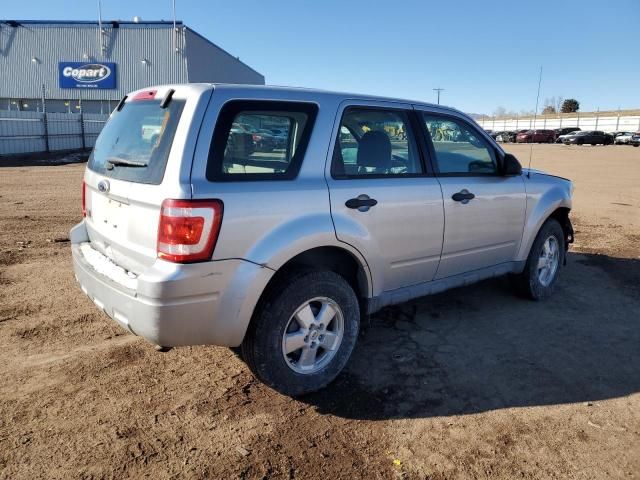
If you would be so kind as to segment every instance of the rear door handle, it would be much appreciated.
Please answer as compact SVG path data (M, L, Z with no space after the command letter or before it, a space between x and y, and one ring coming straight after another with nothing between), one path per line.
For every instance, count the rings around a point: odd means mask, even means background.
M464 189L459 192L453 194L451 198L455 201L460 202L463 204L466 204L471 200L475 198L474 194L465 189Z
M364 212L368 211L370 207L377 205L378 201L374 199L365 194L361 194L356 198L351 198L345 202L346 207L353 209L357 209L360 211Z

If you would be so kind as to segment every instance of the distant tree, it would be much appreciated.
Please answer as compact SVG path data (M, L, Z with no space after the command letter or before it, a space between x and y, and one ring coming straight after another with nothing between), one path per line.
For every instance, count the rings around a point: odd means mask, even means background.
M570 113L577 112L579 109L580 105L578 101L574 99L570 98L572 99L567 99L562 103L561 112L564 113Z
M554 113L557 113L561 108L564 98L561 96L552 96L554 97L549 97L545 98L544 105L553 107L555 111Z
M544 115L549 115L557 113L557 112L554 106L552 105L546 105L542 111L543 116Z
M561 111L562 105L564 103L564 99L562 96L552 97L552 98L553 103L550 103L554 106L556 110L556 112Z
M494 110L493 115L495 117L501 117L506 115L507 114L507 110L504 107L500 106Z

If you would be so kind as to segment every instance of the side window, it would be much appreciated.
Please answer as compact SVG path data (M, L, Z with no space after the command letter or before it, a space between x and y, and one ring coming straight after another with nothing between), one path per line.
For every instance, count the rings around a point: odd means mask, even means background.
M399 110L355 107L346 109L341 120L340 128L334 151L331 173L334 178L344 178L366 176L397 176L421 174L423 170L415 139L411 130L406 112Z
M494 149L471 127L460 120L423 113L426 128L432 140L436 157L435 161L439 173L446 174L494 174L498 173L498 168Z
M207 168L207 180L252 180L291 179L297 176L310 135L317 110L316 105L284 102L234 101L225 105L220 114L216 125Z

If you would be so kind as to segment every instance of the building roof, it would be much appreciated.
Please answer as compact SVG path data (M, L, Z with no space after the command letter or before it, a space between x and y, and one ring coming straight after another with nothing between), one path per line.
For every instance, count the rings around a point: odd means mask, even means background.
M52 20L22 20L0 19L0 24L5 24L14 27L26 25L45 26L99 26L100 24L99 20L79 21L68 21L62 20L58 21ZM137 21L105 20L101 22L103 26L110 26L114 27L119 26L161 26L172 27L175 22L162 20L156 21L147 21L143 20ZM181 26L183 25L183 21L176 21L175 24Z

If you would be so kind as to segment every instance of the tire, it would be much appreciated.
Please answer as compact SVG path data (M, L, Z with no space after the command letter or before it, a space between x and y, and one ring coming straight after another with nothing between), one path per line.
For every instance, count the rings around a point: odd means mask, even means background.
M633 147L639 147L640 145L640 144L633 144Z
M286 395L297 396L322 389L335 379L345 366L354 348L359 331L360 313L358 299L353 289L343 277L331 271L306 271L294 274L270 289L257 308L242 345L242 356L256 377L274 389ZM290 346L295 348L298 344L304 345L286 354L285 334L290 338ZM338 345L334 348L325 348L321 345L328 341ZM323 309L330 314L325 317L326 325L321 323ZM310 328L305 328L299 318L305 319ZM315 360L313 364L308 363L312 355ZM303 354L308 361L303 362ZM336 314L330 317L332 310Z
M538 233L528 256L523 272L513 277L516 288L519 292L526 297L536 301L545 299L552 295L565 257L565 240L562 228L557 220L550 218L543 225ZM555 258L555 268L549 276L542 275L539 266L545 245L550 238L554 239L557 250L557 255ZM546 248L550 247L547 243Z

